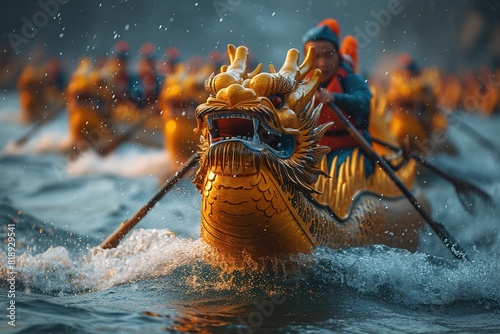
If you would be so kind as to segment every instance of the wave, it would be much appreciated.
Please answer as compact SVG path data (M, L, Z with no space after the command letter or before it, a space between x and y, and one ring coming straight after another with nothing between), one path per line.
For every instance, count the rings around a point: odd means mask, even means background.
M70 161L66 164L66 173L73 176L95 174L109 174L127 177L148 176L162 177L166 172L171 170L169 158L162 150L156 149L145 149L133 144L124 144L123 148L104 157L99 156L95 151L88 151L81 154L76 160ZM2 155L7 156L19 156L27 154L41 154L52 153L63 154L67 152L70 145L70 137L64 134L45 133L24 145L18 145L13 141L9 141L2 151Z
M135 146L129 145L124 150L120 150L112 153L105 157L101 157L95 151L88 151L84 153L77 159L68 163L67 170L68 174L73 175L102 174L109 174L127 177L146 176L153 176L158 177L163 175L169 163L168 157L162 150L156 149L147 149Z
M357 248L333 251L328 249L318 250L315 254L318 264L316 279L327 283L338 282L354 289L358 292L392 302L409 306L424 305L446 305L461 301L490 301L500 307L500 262L497 257L493 257L489 254L478 252L472 254L472 261L450 259L419 253L410 253L403 250L391 249L378 245L365 248Z
M71 254L67 247L61 246L49 246L47 250L37 254L27 251L17 256L16 261L18 280L27 288L49 294L62 292L66 293L87 292L107 289L117 285L133 282L138 280L166 275L179 266L196 261L202 247L198 241L176 237L170 230L136 230L120 245L116 249L104 250L97 248L88 248L86 252L75 256ZM7 277L9 271L6 267L6 252L0 254L2 265L0 271L3 277Z
M8 141L1 154L8 155L17 155L32 154L61 153L61 154L66 152L70 146L71 141L69 135L64 132L43 132L43 133L35 137L22 145L18 145L15 140Z
M207 246L199 239L180 238L168 230L147 229L135 231L115 249L106 250L91 248L76 257L63 246L51 246L44 252L37 254L22 253L17 260L17 270L19 278L27 288L49 294L58 293L76 293L105 290L119 285L154 279L157 283L172 287L176 285L183 294L209 295L255 293L256 289L270 295L282 294L292 296L300 291L316 294L350 290L394 303L413 307L421 305L447 305L457 302L488 302L498 307L500 303L500 260L485 253L477 252L472 255L473 261L463 261L379 246L338 250L319 248L311 254L294 257L280 268L288 267L294 270L268 272L242 270L228 271L221 266L214 266ZM1 268L2 276L6 276L6 268Z

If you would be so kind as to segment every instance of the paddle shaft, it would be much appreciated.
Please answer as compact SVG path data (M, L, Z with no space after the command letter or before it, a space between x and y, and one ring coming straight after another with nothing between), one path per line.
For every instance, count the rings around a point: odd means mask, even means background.
M103 242L101 243L100 248L107 249L116 248L120 242L131 229L143 218L169 190L179 182L185 173L186 174L196 163L198 158L198 154L193 154L186 162L184 166L167 180L150 200L140 209L136 212L134 216L120 225L118 229Z
M457 182L457 179L451 176L437 167L428 162L427 160L420 155L414 152L410 152L408 155L419 163L446 179L453 183ZM384 146L395 152L399 152L401 150L400 149L382 140L375 138L371 137L372 141Z
M433 220L427 212L423 208L420 202L406 186L397 176L393 171L389 164L378 154L373 150L371 146L352 124L343 113L333 102L328 102L329 105L341 121L344 127L349 133L358 143L365 153L371 160L376 162L386 173L400 190L407 198L413 206L422 217L436 233L446 246L452 252L455 257L468 259L466 254L457 243L445 229L443 225Z
M105 156L112 152L118 146L125 141L130 138L130 136L134 134L137 130L141 128L144 123L146 122L146 118L141 118L141 119L137 121L128 128L122 134L111 140L108 144L96 149L97 153L102 156Z
M453 176L430 163L423 157L419 154L415 152L410 152L409 156L422 165L448 181L453 184L458 195L463 194L469 195L470 194L474 194L480 196L487 205L491 206L495 205L490 195L480 188L464 180L457 177ZM372 141L379 144L384 146L396 152L400 152L400 149L382 140L375 138L371 137ZM462 204L466 210L472 210L472 207L463 203L461 197L460 197Z
M62 103L57 106L43 118L38 121L37 122L27 133L20 138L15 141L16 146L17 145L23 145L36 131L50 120L52 119L62 111L64 110L65 104L66 103Z

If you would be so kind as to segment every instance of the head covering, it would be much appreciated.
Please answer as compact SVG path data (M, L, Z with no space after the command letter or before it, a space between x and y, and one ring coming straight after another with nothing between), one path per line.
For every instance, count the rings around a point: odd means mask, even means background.
M129 46L127 42L123 41L120 41L116 43L114 47L113 54L118 58L123 59L127 59L129 55Z
M304 44L310 41L317 41L321 40L330 42L335 45L338 50L339 48L339 36L340 30L337 21L333 19L326 19L320 22L319 22L317 26L312 28L306 32L302 39L302 41Z
M145 58L152 59L156 58L155 50L156 48L154 44L150 42L147 42L142 45L140 49L140 54Z
M331 18L328 18L321 21L316 25L319 26L328 26L335 34L339 39L340 36L340 28L338 23L335 19Z
M344 61L351 65L353 71L357 73L358 61L358 46L357 39L351 35L346 35L343 40L340 49L340 53Z
M165 56L167 61L172 65L173 65L177 64L180 60L180 52L177 48L172 46L173 47L169 47L165 52Z
M419 66L415 60L409 54L405 52L404 52L399 55L398 60L403 67L408 71L413 74L416 75L420 74L421 70Z

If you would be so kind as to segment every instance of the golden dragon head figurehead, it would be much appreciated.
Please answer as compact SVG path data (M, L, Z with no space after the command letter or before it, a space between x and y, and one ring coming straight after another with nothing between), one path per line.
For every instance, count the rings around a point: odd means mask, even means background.
M206 81L205 86L210 95L196 110L197 131L201 134L200 163L194 182L201 193L201 237L215 253L224 257L224 262L217 255L215 263L223 263L229 267L243 267L300 253L306 253L318 246L340 247L382 243L391 246L415 249L420 215L408 216L409 204L389 177L380 169L367 178L364 171L364 159L357 150L337 169L335 162L327 175L324 156L331 149L318 144L331 123L317 125L321 106L314 106L314 96L321 74L319 69L312 70L315 59L314 49L310 48L303 62L299 65L299 51L290 49L279 72L270 66L270 72L261 72L261 64L252 72L248 71L248 48L228 46L230 65L222 67L220 73L211 75ZM415 180L415 163L408 163L398 170L397 174L409 187Z
M293 48L289 51L283 65L278 72L270 65L270 72L261 72L261 64L252 72L247 71L249 54L247 47L228 45L230 64L222 66L220 73L211 75L206 81L205 86L210 95L205 103L196 108L197 131L201 134L200 157L200 167L194 181L202 193L202 238L217 249L237 257L243 253L256 257L279 255L310 251L313 244L299 217L307 211L294 215L297 200L316 192L313 184L323 172L319 167L319 163L330 148L318 144L330 124L317 125L321 106L314 107L314 94L318 86L321 73L319 69L311 70L315 60L314 48L309 49L304 61L299 66L299 51Z
M228 45L228 52L231 65L222 67L219 74L212 74L206 81L205 86L210 95L206 102L196 108L197 130L202 134L201 153L202 168L197 178L199 182L207 171L202 167L211 166L217 166L219 172L228 175L242 175L255 172L265 165L283 181L312 191L310 186L322 172L317 168L319 162L329 149L317 144L329 125L316 127L320 109L313 106L314 94L319 84L320 70L316 68L311 72L315 59L314 49L310 48L304 62L299 66L299 51L295 49L290 50L281 69L277 72L270 64L270 73L261 72L262 63L250 74L247 69L249 54L247 47Z

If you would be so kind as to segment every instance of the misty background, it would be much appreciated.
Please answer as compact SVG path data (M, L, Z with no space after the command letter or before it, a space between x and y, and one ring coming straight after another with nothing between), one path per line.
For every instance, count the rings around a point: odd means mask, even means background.
M74 67L80 55L88 55L95 58L108 54L118 40L129 42L132 62L144 42L152 42L157 46L157 55L162 56L167 48L174 46L179 49L182 61L196 54L205 57L214 49L225 52L227 44L246 45L257 62L281 64L289 48L297 48L302 51L302 35L323 18L332 17L339 21L342 35L352 34L361 39L359 54L360 69L365 72L372 72L382 68L383 60L407 51L423 66L437 66L446 70L475 69L483 63L494 69L500 65L500 0L443 0L435 1L401 0L350 1L330 0L255 1L245 0L192 0L184 1L162 0L81 1L49 0L4 1L0 20L2 77L13 73L13 64L32 62L41 57L60 56L67 67ZM42 4L52 3L51 10L57 9L55 15L44 22L45 11ZM27 21L40 24L36 32L22 29ZM33 33L32 37L25 35L27 31Z

